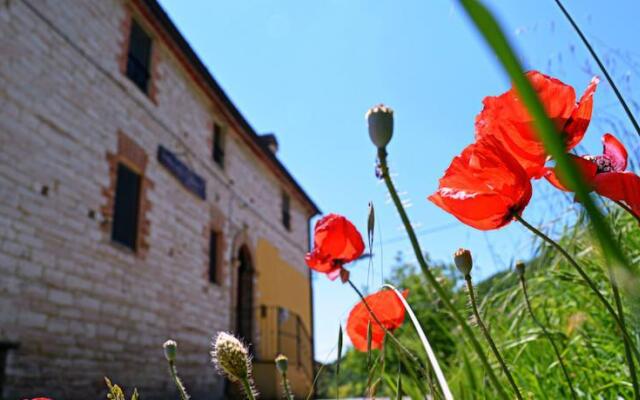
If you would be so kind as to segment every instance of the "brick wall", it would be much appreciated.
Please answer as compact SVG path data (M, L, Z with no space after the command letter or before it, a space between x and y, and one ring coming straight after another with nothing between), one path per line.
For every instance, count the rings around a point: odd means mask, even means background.
M151 100L121 73L122 54L127 43L129 18L140 13L136 6L121 0L25 0L0 2L0 156L0 342L17 342L21 348L9 352L5 395L12 399L46 394L58 399L82 399L103 397L103 375L126 387L139 386L147 399L164 398L174 390L166 371L161 345L169 336L179 341L179 371L195 399L222 393L222 383L213 371L209 359L210 341L215 332L232 328L234 288L234 253L243 244L253 251L262 237L277 246L283 259L307 275L303 260L308 241L307 220L309 211L292 195L292 231L287 233L280 221L281 182L249 149L218 100L212 99L194 84L177 59L148 24L154 41ZM140 164L144 172L139 253L134 253L111 243L109 225L114 183L114 162L122 157ZM162 143L207 181L207 201L199 200L156 161L156 150ZM223 233L223 282L219 286L208 283L208 230L213 227ZM211 160L211 120L223 120L228 127L224 171Z

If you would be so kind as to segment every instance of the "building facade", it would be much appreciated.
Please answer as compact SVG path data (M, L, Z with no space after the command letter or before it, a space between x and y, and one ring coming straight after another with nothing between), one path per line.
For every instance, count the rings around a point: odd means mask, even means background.
M275 136L257 134L227 97L155 0L11 0L0 2L0 397L12 399L44 395L57 399L105 398L104 375L130 391L136 386L144 399L168 399L175 395L161 347L168 337L178 341L178 370L193 399L230 397L233 393L215 372L210 361L211 339L219 331L234 331L249 343L255 360L255 380L263 398L277 398L279 385L273 360L280 351L290 357L290 379L297 396L306 396L313 378L312 297L310 274L303 261L309 244L309 219L320 211L278 160Z

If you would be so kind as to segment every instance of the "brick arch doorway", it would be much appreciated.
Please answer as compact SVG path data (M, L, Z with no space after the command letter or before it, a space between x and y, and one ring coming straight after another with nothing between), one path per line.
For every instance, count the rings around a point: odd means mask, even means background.
M248 345L253 349L254 292L254 279L255 271L252 260L251 254L247 246L244 245L240 247L238 254L238 280L237 293L235 330L237 335Z

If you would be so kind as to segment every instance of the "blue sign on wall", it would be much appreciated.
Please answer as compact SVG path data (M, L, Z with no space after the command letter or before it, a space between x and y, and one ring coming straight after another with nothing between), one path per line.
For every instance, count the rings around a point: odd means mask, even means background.
M162 145L159 144L157 156L159 163L165 167L185 188L200 198L204 200L206 199L206 183L204 179L193 171L184 163L178 159L176 155Z

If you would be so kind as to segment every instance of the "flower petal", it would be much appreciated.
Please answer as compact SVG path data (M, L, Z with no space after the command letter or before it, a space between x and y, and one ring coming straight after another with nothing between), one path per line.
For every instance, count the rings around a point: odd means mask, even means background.
M608 133L602 136L603 148L603 155L607 157L611 162L613 171L617 172L624 171L627 166L627 161L628 155L625 146L615 137L611 134Z
M567 155L576 163L586 182L591 187L593 187L595 178L597 171L597 164L590 160L570 154ZM552 185L561 190L566 191L570 191L565 183L564 184L556 172L555 168L547 168L544 176Z
M566 146L568 151L574 148L582 139L589 125L591 119L593 107L593 96L599 82L599 77L593 77L572 113L563 131L566 136L565 139Z
M381 348L384 338L384 329L377 324L370 314L365 304L361 300L350 312L347 323L347 333L352 343L357 350L362 351L367 351L367 332L369 324L371 324L371 345L372 349L377 349ZM365 301L379 321L387 330L395 330L401 326L405 317L405 310L403 304L394 292L390 290L382 290L365 297ZM406 289L402 294L406 299L408 292Z
M632 210L636 217L640 218L640 177L632 172L627 171L625 172L618 172L600 173L595 178L595 191L599 194L612 200L625 203Z

